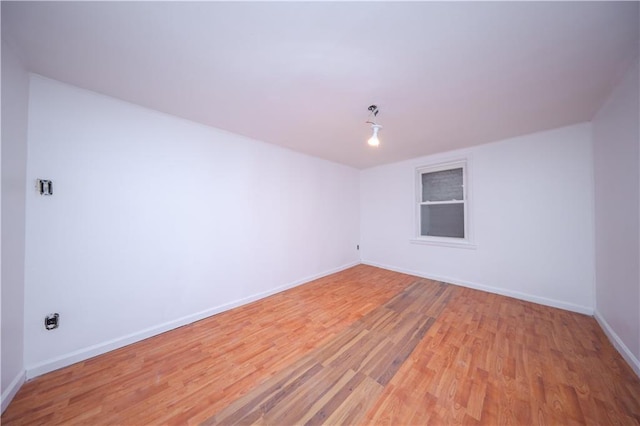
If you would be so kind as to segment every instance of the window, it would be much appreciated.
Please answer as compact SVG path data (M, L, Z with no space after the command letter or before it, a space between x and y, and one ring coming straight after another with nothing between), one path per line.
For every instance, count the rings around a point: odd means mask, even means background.
M459 161L418 168L416 173L417 203L417 236L413 242L454 246L471 246L469 223L469 210L467 176L467 160Z

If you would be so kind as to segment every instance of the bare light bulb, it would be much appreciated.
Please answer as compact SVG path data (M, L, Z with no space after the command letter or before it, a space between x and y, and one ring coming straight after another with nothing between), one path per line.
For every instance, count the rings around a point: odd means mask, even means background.
M368 141L368 145L375 147L379 146L380 142L378 138L378 130L383 127L381 125L373 124L372 127L373 131L373 135L372 136Z

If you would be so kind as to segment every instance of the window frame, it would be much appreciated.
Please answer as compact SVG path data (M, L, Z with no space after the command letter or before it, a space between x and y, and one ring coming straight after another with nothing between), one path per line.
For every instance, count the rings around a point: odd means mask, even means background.
M456 247L472 249L476 248L473 237L471 214L471 196L470 161L468 158L459 158L454 160L416 167L414 180L415 184L414 193L414 236L411 240L412 243L451 247ZM463 204L464 218L464 238L453 237L425 236L421 235L421 205L436 205L438 204ZM455 169L462 168L463 184L463 200L451 202L433 202L426 204L422 200L422 174Z

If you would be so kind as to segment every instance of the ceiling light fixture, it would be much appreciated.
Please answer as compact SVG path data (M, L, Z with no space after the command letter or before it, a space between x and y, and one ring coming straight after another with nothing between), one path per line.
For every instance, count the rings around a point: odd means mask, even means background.
M368 109L369 112L370 110L369 119L366 123L367 123L372 125L373 133L372 137L368 141L368 145L375 147L379 146L380 142L378 138L378 133L382 126L376 123L375 119L379 111L377 105L371 105Z

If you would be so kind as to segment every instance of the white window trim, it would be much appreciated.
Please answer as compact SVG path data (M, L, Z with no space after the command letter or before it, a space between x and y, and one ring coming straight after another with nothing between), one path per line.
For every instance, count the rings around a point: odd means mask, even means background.
M414 237L410 239L410 243L433 245L437 246L473 249L478 248L473 239L472 216L472 195L470 174L470 159L467 157L444 162L422 166L416 168L414 186ZM465 203L464 214L464 220L465 238L439 237L424 236L420 235L420 208L422 201L422 174L446 170L457 168L463 168L463 195L464 201L459 201Z

